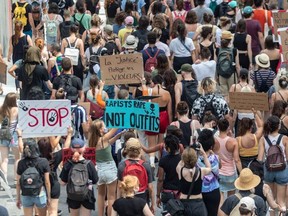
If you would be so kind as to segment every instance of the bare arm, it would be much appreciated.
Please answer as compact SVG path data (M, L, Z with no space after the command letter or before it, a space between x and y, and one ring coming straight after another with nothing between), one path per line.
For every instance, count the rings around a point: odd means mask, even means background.
M30 23L33 33L35 32L35 27L33 18L32 13L28 13L29 25Z
M50 80L49 80L45 82L50 91L52 91L53 90L53 86Z
M279 206L276 202L273 196L272 190L271 189L269 185L267 184L263 184L263 194L266 198L269 205L272 209L276 209L280 207Z
M196 53L195 55L196 50L193 50L191 53L193 64L196 60Z
M44 175L45 182L45 186L47 197L47 201L49 205L51 198L51 196L50 198L51 192L51 188L50 181L49 172L46 172Z
M50 137L49 138L50 144L53 150L57 147L61 138L61 136L56 136L58 137L52 136Z
M182 93L182 84L183 83L180 82L176 83L176 84L174 88L175 94L175 103L176 101L175 108L179 102L180 102ZM177 113L176 111L175 113Z
M262 32L258 32L258 36L259 40L262 50L265 49L264 42L264 37Z
M232 140L231 138L231 140L233 143L234 147L233 152L233 158L235 162L237 169L239 172L240 173L242 169L242 165L240 160L239 153L238 144L237 139L233 139L233 142Z
M27 37L27 41L29 46L33 46L33 42L30 36L28 34Z
M238 77L239 77L240 71L240 66L239 59L239 55L238 50L236 50L237 52L235 60L236 65L236 69Z
M252 53L251 40L252 40L250 35L247 35L246 40L248 51L248 55L251 68L252 66Z
M9 41L9 46L7 59L9 63L11 61L11 57L13 52L12 37L11 37Z
M157 145L147 148L146 146L142 145L141 146L143 151L148 154L151 153L153 153L161 150L161 144L157 144Z
M158 169L158 173L157 188L156 199L157 197L157 207L159 207L160 209L161 201L160 195L163 188L164 175L164 171L163 168L159 167Z
M264 145L264 137L262 137L259 142L258 155L257 160L259 161L263 161L264 159L265 148ZM287 151L287 147L286 150L286 156L288 152Z
M148 204L146 204L143 209L143 214L146 216L154 216L154 215L149 208Z
M261 138L263 134L263 124L264 124L262 119L260 115L262 114L259 112L254 112L253 110L254 114L257 128L257 130L255 134L258 140L258 142Z

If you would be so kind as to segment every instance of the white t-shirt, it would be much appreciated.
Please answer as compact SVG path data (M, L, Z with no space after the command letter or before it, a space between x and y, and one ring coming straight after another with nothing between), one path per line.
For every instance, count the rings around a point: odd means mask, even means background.
M166 56L169 57L170 55L170 50L167 44L164 43L160 41L159 41L157 42L156 42L155 46L159 49L163 50L164 51ZM146 44L144 47L144 49L147 49L149 45L150 44Z
M193 64L192 67L195 73L196 77L198 81L202 81L205 77L212 77L210 78L215 79L216 67L216 62L213 60L209 60L211 61L202 62L198 64Z
M186 37L185 40L185 47L184 44L178 39L180 38L176 38L171 41L169 46L170 50L170 52L173 52L174 56L177 57L189 57L191 56L191 52L196 49L195 48L193 42L191 38ZM189 48L189 52L188 50Z

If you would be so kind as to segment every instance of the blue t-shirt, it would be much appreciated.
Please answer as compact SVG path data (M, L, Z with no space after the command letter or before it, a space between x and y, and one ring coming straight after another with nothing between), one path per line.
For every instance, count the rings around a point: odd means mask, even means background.
M219 188L219 184L218 180L219 174L219 159L217 155L213 154L209 155L208 159L211 165L212 170L211 173L205 176L204 175L202 186L202 193L207 193ZM198 167L205 167L204 160L202 156L201 155L198 159L197 163Z

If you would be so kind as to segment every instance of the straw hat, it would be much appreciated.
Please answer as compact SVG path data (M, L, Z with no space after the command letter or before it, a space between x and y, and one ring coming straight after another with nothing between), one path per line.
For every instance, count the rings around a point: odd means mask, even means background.
M132 149L136 150L134 149L141 149L141 144L138 139L134 138L130 138L126 143L126 150Z
M260 54L255 57L256 64L261 67L264 68L269 68L270 66L270 60L268 55L264 53Z
M240 190L247 191L252 189L256 187L260 182L260 177L256 175L255 176L249 168L244 168L240 173L240 175L236 180L234 184L237 189Z

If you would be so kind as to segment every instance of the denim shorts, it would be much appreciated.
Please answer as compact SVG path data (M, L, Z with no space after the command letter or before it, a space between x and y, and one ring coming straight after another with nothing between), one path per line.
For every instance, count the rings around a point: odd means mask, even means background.
M234 183L237 178L237 174L236 172L231 176L226 176L219 174L219 184L220 188L219 186L221 192L225 192L232 191L236 189L234 185Z
M108 162L97 162L97 167L98 175L99 179L97 184L100 185L105 184L109 184L117 180L117 169L116 165L114 161L110 161Z
M47 45L51 45L57 43L57 37L58 36L54 37L47 36L46 39Z
M34 205L38 208L45 208L47 204L47 199L45 190L42 190L38 196L25 196L21 195L21 199L22 205L24 208L29 208L34 206Z
M283 171L274 171L272 172L267 170L266 166L264 164L264 181L267 183L275 183L279 185L287 185L288 183L288 166L286 163L286 169L282 170Z
M18 147L18 139L17 132L14 132L12 136L12 140L11 141L7 140L1 140L0 138L0 147Z

